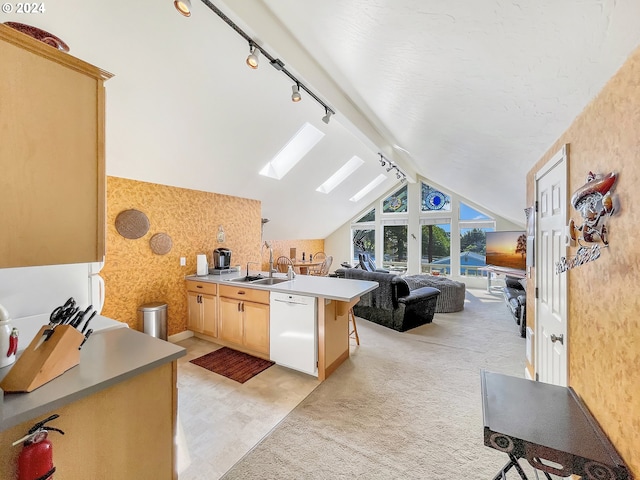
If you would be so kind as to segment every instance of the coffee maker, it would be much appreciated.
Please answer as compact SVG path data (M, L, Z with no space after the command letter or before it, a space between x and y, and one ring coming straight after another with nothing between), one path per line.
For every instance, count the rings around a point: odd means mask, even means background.
M219 270L227 270L231 268L231 250L224 248L216 248L213 252L213 265L214 269Z

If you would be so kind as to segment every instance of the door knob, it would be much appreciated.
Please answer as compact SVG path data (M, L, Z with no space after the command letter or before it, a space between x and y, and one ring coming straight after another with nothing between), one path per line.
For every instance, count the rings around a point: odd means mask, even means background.
M559 341L562 345L563 343L564 336L565 335L561 334L557 336L555 334L551 334L550 338L553 344L554 343L557 341Z

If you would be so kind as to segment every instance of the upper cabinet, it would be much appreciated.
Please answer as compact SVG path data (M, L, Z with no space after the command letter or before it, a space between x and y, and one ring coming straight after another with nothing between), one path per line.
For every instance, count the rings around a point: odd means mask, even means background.
M0 24L0 233L0 268L102 261L105 251L106 185L105 181L104 134L105 102L104 82L112 75L6 26Z

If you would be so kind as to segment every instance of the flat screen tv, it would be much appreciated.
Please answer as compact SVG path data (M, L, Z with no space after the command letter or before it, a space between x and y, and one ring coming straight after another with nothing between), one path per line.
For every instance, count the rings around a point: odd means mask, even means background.
M496 232L486 232L486 264L489 265L526 271L526 251L527 239L525 231L500 231Z

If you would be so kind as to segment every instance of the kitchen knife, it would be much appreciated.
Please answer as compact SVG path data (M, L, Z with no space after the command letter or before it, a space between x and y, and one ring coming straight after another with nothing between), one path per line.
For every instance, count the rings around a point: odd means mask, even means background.
M97 313L97 311L93 311L93 312L90 317L86 320L82 329L81 332L82 333L84 334L88 327L89 323ZM92 331L91 329L88 331ZM89 335L88 332L87 335Z

